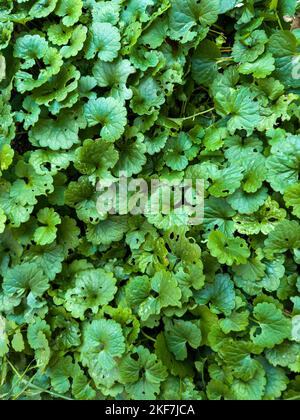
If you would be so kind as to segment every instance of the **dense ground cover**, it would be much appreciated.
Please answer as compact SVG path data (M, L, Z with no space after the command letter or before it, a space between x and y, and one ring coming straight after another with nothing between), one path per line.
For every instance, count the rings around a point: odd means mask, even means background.
M300 399L300 280L298 274L300 259L300 147L299 120L300 68L298 63L300 39L295 0L110 0L4 0L0 5L0 399L235 399ZM96 181L109 176L117 177L125 170L129 177L205 180L205 222L192 227L173 213L165 216L100 215L96 207Z

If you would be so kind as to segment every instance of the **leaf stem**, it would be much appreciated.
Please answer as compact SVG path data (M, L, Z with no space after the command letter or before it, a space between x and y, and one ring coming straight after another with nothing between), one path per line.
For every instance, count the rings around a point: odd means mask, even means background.
M45 393L49 395L51 395L56 398L60 398L60 399L73 401L73 399L56 393L51 391L46 390L37 386L33 384L29 383L29 387L37 390L43 393Z
M225 38L224 32L217 31L213 29L210 29L210 32L220 35Z
M56 393L39 387L38 386L31 383L31 381L27 381L27 380L23 378L27 371L27 369L26 368L25 372L21 375L11 362L7 359L6 359L11 368L18 378L21 383L24 383L25 387L22 391L21 393L17 394L18 395L14 398L18 398L28 387L35 389L41 392L42 393L46 393L53 396L53 397L60 398L66 400L73 400L73 399ZM31 379L32 380L34 379L34 375Z
M277 11L276 13L276 16L279 26L282 31L284 31L284 29L279 15Z
M212 27L214 27L222 31L224 29L222 27L217 24L213 24Z
M216 108L211 108L207 110L206 110L190 116L181 118L167 118L169 119L176 122L189 120L190 119L194 119L198 116L200 116L211 112Z
M300 395L297 396L285 399L287 401L300 400Z
M216 62L218 63L216 64L220 64L224 62L233 60L233 58L231 57L224 57Z
M258 321L251 317L249 317L249 320L258 325L260 325Z
M142 334L148 339L151 341L156 343L156 340L152 337L147 334L143 331L141 329Z
M163 8L157 11L157 12L143 28L141 33L145 32L152 24L156 19L167 11L171 6L171 4L168 4Z

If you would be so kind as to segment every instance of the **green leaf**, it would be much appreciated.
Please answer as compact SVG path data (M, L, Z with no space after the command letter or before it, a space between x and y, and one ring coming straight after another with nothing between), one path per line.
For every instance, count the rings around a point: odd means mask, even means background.
M2 357L6 355L9 351L9 346L8 348L9 342L6 332L6 320L1 315L0 317L0 357Z
M285 202L288 207L293 207L293 214L299 218L300 218L300 183L296 183L298 184L292 185L285 191L284 198Z
M283 264L284 262L284 258L280 257L269 262L268 260L264 261L265 269L265 273L262 279L262 284L265 289L270 292L277 291L280 285L280 281L283 277L285 273L285 268Z
M22 263L24 264L17 265L13 268L7 270L4 277L3 283L3 287L4 293L8 296L14 296L20 298L27 294L29 292L33 293L36 296L42 296L48 288L48 283L49 281L45 275L44 276L43 270L32 263Z
M31 8L29 12L29 15L34 18L43 18L48 16L55 9L57 2L57 0L39 0L35 2L35 3Z
M27 335L28 342L31 348L35 351L35 355L37 363L39 367L42 371L45 370L49 362L51 353L50 350L48 338L50 334L50 328L48 324L43 320L39 318L35 318L33 323L30 324L28 328Z
M260 361L264 368L265 369L267 382L263 399L266 400L274 400L280 398L282 394L286 389L289 382L289 380L285 373L283 369L271 366L263 357Z
M207 393L208 400L217 401L217 400L226 399L230 399L230 393L229 388L227 385L220 381L216 380L211 380L207 385L206 391Z
M107 63L101 60L98 60L93 69L93 73L94 77L97 82L98 86L104 88L110 88L109 96L117 100L123 101L131 99L132 95L132 90L126 86L129 76L135 72L135 68L131 64L129 60L119 60L115 62L111 63Z
M257 153L263 151L263 145L261 141L258 137L254 136L245 138L238 136L233 136L226 139L225 149L225 157L230 161L234 162L245 159L249 161L248 157L253 157L250 162L254 164L255 162L254 158L257 156Z
M52 24L48 27L47 32L48 37L52 44L60 46L65 45L67 44L72 34L73 30L71 27L67 27L61 23L59 24Z
M117 28L109 23L96 23L98 22L92 24L89 35L88 42L86 48L86 52L85 56L88 60L92 59L97 55L103 61L108 62L112 62L116 58L121 47L120 40L120 34Z
M19 202L23 205L29 204L32 205L36 204L37 200L36 199L37 196L46 195L53 191L53 178L49 174L39 175L35 172L31 165L27 164L23 161L19 161L16 166L15 169L18 178L11 187L10 196L13 199L17 202Z
M80 74L76 67L72 65L63 67L57 75L52 77L49 81L39 88L34 90L32 95L32 99L39 105L53 105L53 103L58 102L60 103L64 101L70 93L76 90L78 86L78 81L80 77ZM33 107L35 105L30 105Z
M54 209L49 208L45 208L40 210L37 216L39 223L45 225L45 227L40 227L36 230L34 234L34 238L35 242L39 245L44 245L51 244L56 238L57 229L56 226L61 223L60 216L56 213L55 213Z
M282 221L286 215L286 210L279 208L279 204L275 201L268 197L264 205L259 209L260 210L251 216L237 215L234 218L237 230L242 234L246 234L250 235L257 234L261 232L266 235L273 231L278 222Z
M253 99L253 94L248 87L242 87L238 90L228 89L226 91L217 93L215 99L216 112L223 117L228 116L229 122L228 120L227 126L230 134L234 134L238 130L246 130L248 135L251 135L261 120L258 102Z
M94 174L98 177L104 177L107 173L110 168L114 167L118 160L119 155L112 144L102 140L85 140L82 147L78 148L75 153L74 165L77 170L81 173L86 175L90 175Z
M234 376L241 381L248 383L257 374L257 370L261 368L260 364L252 357L252 354L256 354L260 352L260 349L255 347L251 342L241 341L235 341L227 339L220 348L219 353L222 359L223 359L233 372ZM235 382L238 386L239 381Z
M22 106L23 108L17 113L16 117L17 121L22 122L23 122L24 129L28 129L32 126L36 124L38 122L41 111L40 106L35 102L31 96L27 96L23 102Z
M265 50L265 46L268 42L268 38L264 30L255 30L253 32L241 37L241 39L237 39L234 45L232 54L235 61L241 63L253 63L258 57L262 55Z
M126 215L125 217L121 216L112 216L106 220L99 223L95 225L88 225L87 230L86 236L88 240L94 245L101 245L99 244L107 245L121 240L128 229L127 220Z
M36 60L42 59L47 49L48 45L47 41L42 37L38 35L25 35L17 40L14 50L14 57L21 59L20 66L23 69L30 69L36 64Z
M176 360L182 361L186 359L188 355L187 344L194 349L196 349L200 346L202 338L201 331L200 327L193 323L189 321L175 320L166 326L166 331L165 336L167 345L169 349L175 356Z
M78 25L74 30L69 40L68 41L68 45L63 46L61 50L61 54L64 58L68 58L76 56L79 52L80 51L82 51L87 35L88 30L87 30L86 26L80 25Z
M19 43L16 45L14 53L15 57L21 59L21 69L15 74L16 82L16 87L19 92L23 93L32 90L41 86L45 83L49 81L52 76L58 74L63 64L62 57L56 48L49 47L45 39L37 35L26 35L22 38L19 38ZM34 72L38 72L38 77L30 73L30 71ZM42 59L43 67L38 63ZM29 70L25 72L23 69Z
M83 4L82 0L58 0L58 4L56 10L55 9L55 14L62 18L62 22L66 27L73 26L78 21L82 13L82 10Z
M45 274L50 280L54 280L56 274L60 273L62 269L62 262L64 259L64 255L63 248L55 243L48 246L43 247L39 246L33 246L26 252L25 257L26 260L35 264L39 267L43 267L43 270Z
M259 210L268 198L268 188L263 187L254 193L248 193L240 189L238 190L232 195L227 198L228 202L234 210L239 211L240 214L245 214L249 215L254 213Z
M210 84L218 74L218 62L221 58L220 50L217 45L213 42L208 40L204 40L199 46L194 55L192 59L192 72L193 78L199 85L203 84L208 87Z
M163 364L173 375L178 376L183 379L192 376L193 372L191 364L189 361L181 362L177 361L174 355L169 351L164 334L160 333L156 338L155 349L156 354Z
M116 286L116 280L112 273L108 273L102 269L96 269L94 270L82 271L75 277L75 287L68 290L65 296L66 300L65 308L70 312L71 312L73 317L84 319L85 312L89 309L95 314L97 314L100 307L109 303L114 297L117 290Z
M223 169L219 169L215 164L208 164L206 170L206 174L204 174L205 178L209 178L212 182L212 184L209 188L209 192L212 196L217 197L226 197L231 194L232 194L240 187L243 176L243 169L237 166L232 165Z
M11 165L13 161L14 154L14 150L12 149L10 145L4 144L1 149L0 152L0 176L2 173L2 171L6 171Z
M197 34L197 29L196 25L200 23L205 26L210 25L217 21L219 10L219 1L215 0L211 1L205 0L198 2L195 0L181 1L183 0L173 0L169 15L171 30L171 38L185 43L194 39Z
M29 140L33 145L41 147L47 147L53 150L70 149L75 144L79 143L78 133L83 124L74 117L72 113L64 113L64 115L59 116L57 120L45 119L40 119L38 123L33 127L29 133Z
M261 281L265 274L265 268L266 268L265 264L261 262L262 256L258 256L249 259L247 264L236 266L235 265L233 269L236 274L234 279L237 285L250 295L255 295L263 288Z
M3 210L2 209L1 207L0 210L0 233L3 233L5 229L5 225L7 218Z
M71 151L67 152L61 152L46 150L39 149L31 153L30 157L29 162L32 166L38 175L44 175L49 174L53 176L57 175L61 169L67 169L70 164L71 160L73 159L73 155Z
M295 13L296 11L297 1L295 0L282 0L278 5L279 9L282 14L282 15L293 16L297 13Z
M230 315L232 311L235 307L235 298L234 285L229 276L218 274L212 284L208 284L200 291L195 293L195 298L196 302L200 305L204 305L211 301L210 309L214 313L223 313L226 315Z
M288 250L291 250L300 248L300 227L299 223L295 221L284 220L277 224L274 230L270 233L269 237L265 240L266 251L272 254L279 253L284 253Z
M77 375L79 370L73 362L71 356L66 356L60 360L48 369L48 374L51 379L51 383L56 393L64 394L70 389L71 385L69 378L73 378Z
M146 22L150 19L150 15L148 9L155 4L155 0L129 0L127 8L123 9L121 14L121 18L123 22L128 24L130 21L138 19L142 22Z
M299 73L299 62L298 57L299 49L296 38L293 32L287 31L278 31L270 37L270 39L268 47L268 51L272 53L275 58L275 68L274 77L284 84L287 87L299 88L300 84L298 75Z
M87 120L89 126L91 127L99 125L102 125L100 132L101 137L106 141L112 142L118 140L124 132L126 123L127 122L126 115L127 115L126 110L116 99L109 97L111 98L104 98L92 99L85 105L84 109L84 113Z
M186 168L189 162L197 153L197 149L194 145L195 153L193 153L193 149L192 142L188 135L182 132L179 135L177 139L172 138L167 142L164 156L166 163L172 170L176 171L180 171Z
M143 167L147 163L146 154L146 146L144 142L144 138L139 134L135 137L134 132L132 137L130 136L123 141L122 144L118 145L119 160L113 170L114 176L119 176L125 173L127 177L140 173Z
M96 392L91 386L86 376L82 371L80 374L76 375L76 376L73 381L72 390L72 392L75 398L79 400L95 400L96 396Z
M266 383L265 373L263 369L258 368L256 373L253 378L249 382L245 382L239 379L235 379L232 385L232 391L233 395L236 400L250 400L254 401L257 400L261 400L264 394Z
M275 60L272 55L273 54L267 53L257 59L255 62L251 63L247 62L240 65L239 70L240 73L248 75L253 73L253 77L258 78L265 78L271 74L275 69Z
M5 57L1 55L0 56L0 82L5 79L6 75L6 64Z
M259 327L253 327L251 330L251 340L256 344L265 348L271 348L278 344L280 344L286 339L290 337L291 333L291 323L274 304L270 303L260 303L255 307L254 312L254 316L258 323Z
M150 351L142 346L138 346L133 354L127 356L121 361L120 370L121 382L125 385L125 389L131 399L132 398L138 400L151 400L156 398L160 390L160 385L167 377L166 369L158 359L155 354L151 354Z
M299 176L300 149L299 142L299 138L296 136L289 136L287 140L284 143L284 148L281 148L271 155L267 160L267 166L268 172L267 179L270 183L273 189L283 194L288 187L297 183Z
M26 348L25 347L23 336L21 332L19 331L17 331L14 335L12 340L11 343L11 344L13 348L16 352L24 352L22 351Z
M216 128L212 126L207 129L205 137L203 141L205 146L208 151L213 151L218 150L223 146L224 142L224 140L228 135L227 129L224 127Z
M132 110L139 115L151 115L154 111L159 110L160 106L165 102L165 98L161 91L158 83L151 77L147 77L140 81L138 87L133 87L133 97L130 103Z
M219 12L221 13L225 13L235 8L240 7L240 3L239 0L222 0L219 5Z
M236 213L227 202L223 199L215 198L216 197L211 197L205 201L204 216L204 220L203 222L208 231L209 232L215 229L215 227L218 227L218 230L230 237L235 230L234 222L231 220L235 215Z
M164 308L170 306L178 307L181 306L180 300L181 296L181 292L176 279L172 274L166 271L160 271L152 278L151 283L152 288L158 295L157 299L161 308ZM172 290L172 294L169 293L170 290Z
M243 331L248 327L249 323L249 314L248 310L243 312L234 312L229 316L226 318L221 320L220 322L220 326L222 330L225 334L228 334L232 332L238 332Z
M101 369L108 369L115 365L115 358L123 355L125 351L125 340L120 325L114 321L111 320L99 319L85 325L83 333L83 344L81 350L81 360L84 365L92 368L93 364Z
M0 50L7 48L7 47L9 44L13 30L13 22L8 21L4 22L0 22Z
M110 2L103 1L99 2L92 2L90 6L91 12L93 17L93 21L103 23L107 22L110 23L114 25L118 23L121 9L120 4L118 1L114 2Z
M208 247L212 255L217 258L220 263L229 265L238 264L245 264L250 255L250 251L249 250L246 242L241 238L234 238L226 237L222 232L218 231L214 231L209 235L208 242Z
M299 353L300 345L296 343L284 342L284 343L274 347L274 348L266 351L266 357L270 364L276 367L278 366L285 367L291 366L296 363Z

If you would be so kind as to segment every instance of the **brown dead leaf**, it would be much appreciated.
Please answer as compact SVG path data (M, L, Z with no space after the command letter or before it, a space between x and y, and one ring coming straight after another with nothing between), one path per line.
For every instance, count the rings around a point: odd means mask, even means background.
M294 17L292 22L291 29L292 30L294 30L300 28L300 18L299 16L295 16L297 17Z

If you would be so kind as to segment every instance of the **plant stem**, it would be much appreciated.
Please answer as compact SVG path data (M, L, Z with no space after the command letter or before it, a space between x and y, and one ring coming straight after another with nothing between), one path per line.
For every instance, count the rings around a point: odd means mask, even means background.
M145 32L152 24L155 20L156 18L160 16L168 10L171 6L171 4L166 5L163 9L162 9L158 11L154 19L150 19L150 21L145 25L146 26L142 28L142 32L141 33Z
M285 399L287 401L300 400L300 395L297 396Z
M209 109L190 116L181 118L168 118L171 120L176 122L181 121L185 121L187 120L197 118L195 117L200 116L208 113L213 111L214 109L215 108L211 108Z
M223 36L225 40L225 37L224 32L217 31L212 29L210 29L210 32Z
M223 31L223 28L220 26L216 24L213 24L212 27L214 27L222 31Z
M22 391L22 392L16 395L14 399L18 398L28 387L35 389L42 393L46 393L56 398L60 398L66 400L73 400L72 398L66 397L51 391L41 388L36 385L32 384L31 382L34 378L35 377L31 378L31 381L27 381L23 378L26 373L27 369L26 368L25 372L21 375L11 362L7 359L6 359L11 368L18 378L20 382L24 383L25 387Z
M258 321L251 317L249 317L249 320L258 325L259 325L259 322Z
M276 12L276 17L280 28L283 32L284 29L281 22L280 18L278 14L278 12Z
M156 343L156 340L152 337L147 334L143 331L141 331L144 336L151 341Z
M233 60L233 58L231 57L224 57L216 62L218 63L216 64L220 64L224 62Z
M60 398L60 399L73 401L73 399L56 393L51 391L46 390L35 385L30 383L29 386L30 387L39 391L42 393L45 393L50 395L56 398Z

